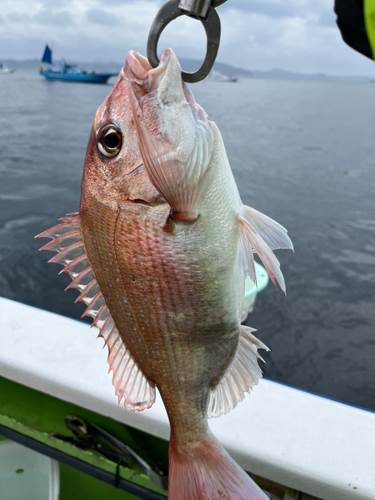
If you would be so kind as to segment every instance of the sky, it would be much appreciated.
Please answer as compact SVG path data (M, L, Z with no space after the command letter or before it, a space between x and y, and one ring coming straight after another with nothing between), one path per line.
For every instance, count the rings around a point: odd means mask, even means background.
M335 23L333 8L334 0L228 0L225 4L217 8L222 24L221 44L217 60L242 68L264 70L276 68L302 73L323 73L335 75L375 75L375 64L346 46ZM137 50L144 54L149 30L156 14L164 0L0 0L0 59L28 59L41 58L45 43L52 44L55 61L64 56L68 61L103 62L123 62L128 50ZM203 28L197 20L183 16L169 25L160 39L159 48L172 47L177 56L202 60L205 52L205 37Z

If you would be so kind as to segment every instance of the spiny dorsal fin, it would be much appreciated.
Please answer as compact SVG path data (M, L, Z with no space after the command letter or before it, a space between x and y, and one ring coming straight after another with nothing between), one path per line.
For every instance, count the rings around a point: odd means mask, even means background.
M72 213L61 219L62 223L40 234L35 238L44 237L51 238L52 241L43 246L40 250L51 250L59 253L48 262L60 263L66 267L61 271L69 274L73 281L67 288L75 288L81 293L76 301L83 301L87 306L83 316L91 316L94 320L92 326L96 326L100 329L99 337L103 338L108 348L108 357L109 371L113 372L112 380L119 403L124 397L124 407L136 411L141 411L151 407L156 397L155 385L147 380L127 349L117 329L106 305L90 264L85 250L80 227L80 217L78 213Z
M254 250L262 261L272 281L276 285L276 281L285 294L286 290L285 281L280 269L280 263L272 251L275 249L293 249L293 245L289 237L285 228L269 217L247 206L243 206L242 213L238 215L240 234L240 257L241 263L245 271L256 284L256 278L253 254Z
M239 340L237 350L234 358L226 373L211 393L208 409L208 417L216 417L227 413L243 400L246 392L250 392L253 387L258 384L259 380L262 376L262 372L258 364L258 359L264 361L258 353L258 349L262 348L268 351L268 348L251 333L256 330L245 326L241 326Z

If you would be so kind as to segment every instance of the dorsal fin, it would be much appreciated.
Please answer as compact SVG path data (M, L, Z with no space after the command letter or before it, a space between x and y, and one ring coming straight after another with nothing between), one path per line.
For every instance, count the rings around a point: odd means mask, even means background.
M234 358L231 364L217 386L212 390L208 408L208 417L217 417L228 412L244 399L246 392L250 392L253 387L258 384L259 380L262 376L262 372L258 364L258 359L264 361L258 353L258 349L262 348L268 351L268 348L251 333L256 330L245 326L241 326L239 340L237 350Z
M138 412L151 407L155 400L156 394L155 385L146 378L127 349L113 321L91 267L86 253L80 227L80 217L78 213L72 213L61 219L62 223L36 236L36 238L43 237L51 238L52 241L43 246L40 250L51 250L59 253L48 262L55 262L65 266L62 272L69 274L73 281L66 289L73 288L79 290L80 294L76 301L83 301L87 306L83 316L91 316L94 320L92 326L97 326L100 331L98 336L103 338L108 348L108 357L109 371L113 372L112 380L119 403L124 397L124 407Z

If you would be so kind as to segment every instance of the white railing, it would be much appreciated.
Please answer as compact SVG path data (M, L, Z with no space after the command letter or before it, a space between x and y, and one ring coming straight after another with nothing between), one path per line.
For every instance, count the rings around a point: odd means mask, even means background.
M375 414L267 380L262 380L259 386L234 410L218 419L210 419L210 426L213 432L231 454L245 470L279 483L325 500L375 500ZM0 375L30 387L125 423L168 440L169 427L167 418L160 396L151 409L140 413L133 413L118 405L111 382L111 376L107 374L106 351L102 349L102 340L96 340L96 329L92 329L86 324L5 299L0 298Z

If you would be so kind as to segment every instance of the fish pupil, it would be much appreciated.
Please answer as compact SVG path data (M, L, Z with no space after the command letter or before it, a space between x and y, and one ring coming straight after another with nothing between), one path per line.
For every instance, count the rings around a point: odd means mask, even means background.
M114 149L118 147L120 142L119 138L117 134L113 132L112 132L108 134L107 134L104 139L104 142L107 147L111 149Z

